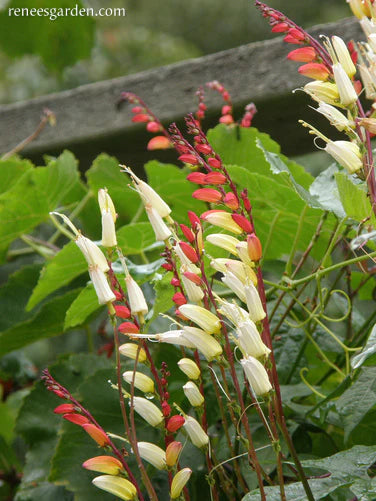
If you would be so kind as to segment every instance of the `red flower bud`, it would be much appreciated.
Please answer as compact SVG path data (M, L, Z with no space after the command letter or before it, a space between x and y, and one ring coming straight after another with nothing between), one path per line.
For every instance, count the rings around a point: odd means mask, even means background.
M183 273L184 276L197 285L200 285L201 283L201 278L196 274L192 272L188 272L188 271Z
M124 319L126 319L130 318L131 314L130 310L125 306L117 305L114 306L115 312L117 317Z
M197 144L195 147L196 151L197 151L203 154L207 155L212 153L212 149L210 145L208 144Z
M223 91L222 94L222 98L226 101L228 101L230 99L230 95L229 95L228 91Z
M213 168L219 169L221 166L221 162L217 159L213 157L209 158L208 157L207 163Z
M221 201L222 197L222 194L218 191L214 189L208 188L202 188L204 189L199 189L195 191L192 195L194 198L207 202L215 203Z
M248 233L252 233L253 231L253 227L249 220L244 217L243 215L237 214L232 214L232 218L244 231Z
M172 145L168 138L166 136L158 135L160 136L156 136L149 140L148 145L147 143L147 148L149 151L156 150L168 149L172 147Z
M57 414L65 414L75 412L76 408L74 405L75 404L62 404L60 405L54 409L54 413Z
M169 416L171 412L171 408L167 401L163 401L161 404L163 416L166 417L168 417Z
M326 81L330 75L330 72L327 67L323 64L319 63L308 63L299 67L298 72L304 76L317 80Z
M305 40L305 36L303 32L298 29L294 28L290 28L287 33L296 39L300 41L301 41Z
M221 114L223 115L230 114L232 110L232 107L229 105L225 105L222 107Z
M187 226L183 224L180 224L180 229L181 227L182 232L187 240L191 243L193 243L195 239L195 237L191 229Z
M142 113L144 110L144 108L140 106L134 106L131 111L133 112L131 113L137 114Z
M147 131L154 133L159 132L161 129L161 125L158 123L154 121L150 121L147 125L146 127Z
M150 118L149 115L142 113L133 115L132 122L139 123L145 123L149 122Z
M173 415L168 421L167 425L167 429L170 433L174 433L177 431L183 426L185 422L185 418L183 416L177 415Z
M161 265L165 270L170 271L172 271L173 270L173 266L169 263L164 263Z
M275 33L281 33L286 32L290 29L289 28L288 24L284 23L278 23L273 26L271 31Z
M219 172L214 171L207 174L206 173L205 180L205 184L209 184L220 185L224 184L228 181L227 180L225 176Z
M118 331L122 333L123 334L135 334L139 333L139 327L135 324L131 322L122 322L118 327Z
M186 163L193 165L198 165L199 162L195 155L187 153L179 156L178 159L183 162Z
M53 391L55 395L59 397L59 398L66 399L66 397L65 393L57 389L51 389L51 391Z
M89 423L89 420L84 416L80 414L74 413L67 413L69 414L64 414L63 417L64 419L80 426L84 425Z
M181 249L189 260L193 263L196 263L198 260L199 259L196 252L188 243L184 242L179 242L179 245Z
M237 210L239 207L239 202L235 195L231 192L230 192L228 193L227 193L223 200L225 205L231 209L233 210Z
M207 110L207 107L205 103L201 102L199 104L199 109L205 111Z
M170 282L172 286L176 287L180 286L180 280L178 278L174 277L170 280L172 281Z
M200 172L192 172L185 178L189 181L193 183L200 184L205 184L205 174Z
M123 298L122 292L121 294L119 291L113 290L115 291L113 291L117 301L121 301Z
M104 446L108 445L110 442L109 437L103 431L93 424L89 423L90 424L83 424L82 427L97 443L99 445L103 447Z
M201 223L199 217L192 211L188 211L188 217L191 223L193 229L195 229L196 225L201 225Z
M288 59L299 62L304 62L308 63L313 61L316 59L317 55L316 50L311 47L304 47L293 50L287 56Z
M262 256L262 248L261 243L258 237L253 233L250 235L248 235L247 240L248 250L248 254L251 260L256 262L260 260Z
M187 301L183 293L179 292L176 292L172 297L172 301L179 306L180 306L187 303Z
M234 120L231 114L227 114L222 116L221 116L219 120L220 123L229 124L235 123L234 122Z

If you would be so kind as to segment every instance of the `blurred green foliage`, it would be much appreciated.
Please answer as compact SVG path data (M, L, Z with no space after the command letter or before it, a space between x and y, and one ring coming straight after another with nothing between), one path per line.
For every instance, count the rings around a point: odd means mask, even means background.
M60 17L52 22L46 17L8 17L8 8L12 6L43 7L53 6L50 0L0 0L0 56L0 102L11 102L74 87L83 84L133 73L185 59L219 51L254 41L271 37L270 30L251 0L239 0L230 4L224 0L165 0L161 2L146 0L112 0L109 6L101 0L88 0L83 5L97 9L104 7L118 8L122 7L126 9L127 16L95 17ZM351 14L344 0L333 0L326 2L291 0L284 2L280 0L270 0L270 5L283 11L305 27L319 23L337 20ZM62 0L54 3L53 7L76 5L76 0Z

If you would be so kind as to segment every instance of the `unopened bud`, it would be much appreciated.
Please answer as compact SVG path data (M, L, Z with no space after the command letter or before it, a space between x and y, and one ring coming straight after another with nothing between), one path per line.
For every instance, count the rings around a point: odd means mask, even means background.
M216 315L202 307L195 305L187 304L183 305L179 308L182 314L193 322L200 326L203 330L209 334L214 334L218 333L221 329L221 325L220 321Z
M82 427L91 437L99 446L103 447L107 445L109 445L110 441L109 438L105 432L104 432L99 428L95 425L90 423L87 423L82 425Z
M330 72L324 64L320 63L316 63L308 63L299 67L298 72L302 75L306 77L321 81L325 81L330 77Z
M90 423L90 421L86 417L81 414L73 413L68 413L63 415L63 418L68 421L78 425L80 426Z
M193 192L192 197L205 202L214 203L216 203L222 200L222 194L218 191L214 189L210 188L202 188Z
M173 466L177 463L180 453L182 449L182 443L177 441L173 441L167 446L166 453L166 463L168 467L172 467Z
M231 192L230 192L226 194L223 200L223 202L226 206L232 210L237 210L239 207L239 201L235 194Z
M147 358L145 350L141 347L140 350L138 345L134 343L127 343L120 345L119 350L120 353L125 356L131 359L136 360L137 354L138 352L138 362L142 363L146 361Z
M146 442L138 442L137 444L139 453L141 458L151 464L156 468L163 471L167 467L166 462L166 455L165 451L156 445L152 443Z
M346 0L349 5L353 13L358 19L362 19L366 16L370 15L369 11L366 6L362 0Z
M200 407L204 402L204 398L202 394L200 392L197 386L194 382L190 381L183 386L183 390L185 395L193 407Z
M156 427L163 422L163 414L159 408L149 400L142 397L134 397L133 400L134 409L144 420L148 422L151 426Z
M122 322L118 327L118 331L122 333L123 334L138 334L139 332L139 327L135 324L131 322Z
M193 247L188 244L188 243L180 241L178 244L185 255L191 263L197 263L198 259L199 259L197 254Z
M247 236L247 246L248 254L251 260L252 261L257 262L261 259L262 255L262 248L261 243L258 237L253 233Z
M353 85L351 81L346 72L340 63L337 63L332 66L335 82L338 89L341 104L346 107L353 105L357 101L358 97Z
M310 47L303 47L294 50L290 52L287 56L288 59L299 62L303 62L307 63L312 62L317 58L317 54L314 48Z
M65 414L72 413L76 411L76 408L74 404L69 404L69 403L67 404L62 404L56 407L53 412L56 414Z
M345 43L339 36L334 36L331 38L333 47L337 56L339 62L349 77L352 78L356 72L356 68L351 58L351 56Z
M194 445L199 448L202 448L207 446L209 442L209 437L202 428L198 421L192 417L187 415L185 418L185 422L183 426L193 444Z
M173 415L168 421L167 425L167 429L170 433L174 433L180 429L184 424L185 423L185 419L183 416L179 415Z
M158 135L149 140L148 144L147 145L147 150L151 151L155 150L159 150L168 149L172 147L172 145L170 141L166 136Z
M195 380L199 379L201 373L199 368L197 364L192 360L188 358L183 358L181 359L180 359L178 363L177 363L181 371L190 379Z
M89 459L82 464L83 467L89 470L112 475L117 475L123 470L123 466L121 462L117 459L111 456L98 456Z
M103 475L93 479L92 482L95 486L104 491L112 494L124 501L131 501L137 499L137 491L134 485L128 480L124 478L119 476L107 475Z
M272 388L269 379L268 375L263 365L255 358L250 356L240 360L240 361L247 379L256 396L262 396L268 393Z
M125 306L121 305L115 305L114 307L116 315L119 318L126 319L130 318L131 314L130 310ZM118 297L115 298L118 300Z
M144 393L154 393L155 388L154 385L154 381L148 376L139 372L127 371L123 373L123 379L131 385L134 378L134 386Z
M227 179L224 175L219 172L214 171L207 174L206 173L205 180L205 184L222 185L226 183Z
M101 213L109 211L112 217L114 223L115 221L116 223L117 215L114 205L110 196L108 193L107 189L100 189L98 192L98 202L100 209Z
M171 499L178 499L184 487L189 480L190 477L193 471L189 468L183 468L183 469L177 472L172 481L171 486L171 491L170 493Z

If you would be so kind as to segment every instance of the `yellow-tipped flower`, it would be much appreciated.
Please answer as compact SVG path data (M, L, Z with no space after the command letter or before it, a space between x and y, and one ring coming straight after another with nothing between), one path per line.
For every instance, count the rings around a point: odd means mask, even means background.
M112 494L125 501L129 501L137 499L137 491L134 485L128 480L124 478L118 476L108 475L103 475L93 479L92 482L95 486L103 490Z
M246 356L250 355L256 358L267 357L271 350L264 344L256 327L256 326L252 320L248 319L248 320L239 324L237 330L237 334L239 346L244 355Z
M160 409L154 404L149 400L142 397L134 397L133 399L134 409L144 420L148 422L151 426L156 427L163 422L164 417Z
M347 47L345 43L339 36L334 36L330 39L332 40L332 45L334 49L339 62L349 77L352 78L356 72L356 68L352 60L349 52Z
M154 382L150 377L140 372L135 372L135 376L133 371L127 371L122 374L124 379L127 383L131 384L133 379L134 374L134 386L144 393L153 393L155 389Z
M144 296L142 291L140 287L134 279L130 275L126 275L125 280L130 305L131 313L134 314L138 314L145 315L148 311L148 307Z
M193 444L194 445L199 448L202 448L207 446L209 442L209 437L202 428L198 421L189 415L185 416L185 422L183 426Z
M193 471L189 468L183 468L183 469L178 472L177 472L172 481L171 487L171 491L170 493L171 499L175 499L179 498L180 495L187 482L188 482L190 477Z
M340 98L337 86L336 84L328 82L314 81L307 83L304 87L304 91L308 94L315 100L318 102L322 101L328 104L336 106L340 106Z
M246 302L246 299L244 287L244 283L236 276L232 273L227 271L221 279L223 283L229 287L238 297L241 301Z
M200 407L204 402L204 398L202 394L200 392L197 386L194 382L190 381L183 386L183 390L185 395L193 407Z
M268 375L263 365L255 358L250 356L240 360L240 362L248 381L256 396L262 396L268 393L272 390Z
M141 458L153 465L156 469L162 470L166 469L167 465L166 464L166 455L165 451L156 445L152 443L146 442L138 442L138 450Z
M363 167L362 156L359 148L356 144L349 141L329 141L324 149L342 166L351 174L355 173Z
M116 300L116 298L108 283L107 278L104 272L99 269L98 265L93 266L91 264L89 267L89 274L94 287L95 291L97 295L99 304L107 304L112 302Z
M89 470L112 475L117 475L123 470L123 466L121 462L117 459L111 456L98 456L89 459L82 464L83 467Z
M334 78L338 89L341 104L346 107L351 106L357 101L358 97L352 82L351 81L345 70L340 63L336 63L332 66Z
M253 283L249 282L245 287L245 291L247 307L248 308L249 316L253 322L257 322L263 320L266 315L257 290Z
M212 244L224 249L231 253L235 255L237 255L237 251L236 247L239 243L239 242L236 238L229 235L221 234L211 234L206 237L207 242L212 243Z
M220 332L221 328L221 324L219 319L211 312L202 307L196 305L188 304L184 304L179 307L179 311L187 318L196 324L200 326L203 330L209 334L215 334Z
M181 442L173 441L167 446L166 453L166 462L168 467L172 467L173 466L177 463L180 453L182 449L182 444Z
M369 16L370 14L369 10L362 0L346 0L349 5L354 15L359 19L361 19L365 17L365 16Z
M221 210L210 210L201 215L201 218L205 221L211 224L227 230L239 235L243 233L243 229L233 220L231 213Z
M195 380L199 379L201 373L199 368L197 364L192 360L188 358L181 358L177 364L182 372L190 379Z
M214 337L208 334L204 331L200 329L192 327L184 327L183 334L183 338L193 345L193 347L199 350L204 356L209 362L222 354L222 347Z
M155 233L156 241L165 241L173 234L169 228L166 224L163 219L159 214L157 210L150 205L146 205L145 208L149 220Z
M154 189L145 182L138 178L130 169L126 167L125 170L131 177L134 185L136 189L139 193L144 204L152 206L158 213L162 217L167 217L171 213L171 209L161 197L156 193Z
M136 360L137 354L139 348L137 344L133 343L124 343L126 344L122 344L119 348L119 352L123 355L131 359ZM138 362L142 363L146 361L147 358L145 350L142 347L139 351L138 360Z

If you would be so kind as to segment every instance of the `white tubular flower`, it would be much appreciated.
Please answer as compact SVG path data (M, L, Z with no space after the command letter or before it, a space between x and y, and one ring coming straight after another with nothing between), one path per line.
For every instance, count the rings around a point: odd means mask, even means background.
M200 407L204 402L204 398L202 394L200 393L199 389L195 383L191 381L189 381L183 386L183 390L185 395L190 403L193 407Z
M117 218L117 214L113 203L111 198L108 193L107 189L100 189L98 192L98 202L100 209L101 213L103 211L108 211L110 212L114 222L115 222Z
M113 475L103 475L93 479L92 482L94 485L100 489L110 493L125 501L129 501L137 499L137 491L134 485L128 480L122 477L117 476Z
M357 101L358 97L352 82L351 81L346 72L340 63L337 63L332 66L334 78L338 89L341 104L346 107L353 105Z
M341 131L348 130L354 127L354 122L352 122L342 113L338 109L333 106L328 104L321 101L317 109L316 110L327 118L331 124L337 128L337 130Z
M209 437L202 428L198 421L189 415L185 416L185 422L183 426L193 444L194 445L199 448L202 448L208 445L209 441Z
M182 372L190 379L195 380L199 379L201 373L199 368L197 364L192 360L188 358L181 358L177 364Z
M201 301L204 296L204 293L201 287L200 287L187 278L182 274L181 275L181 279L186 293L189 301L193 302L197 302Z
M223 210L210 210L201 215L201 217L204 221L208 222L213 225L218 226L231 232L239 235L243 233L243 229L233 220L231 213Z
M171 209L161 197L156 193L154 189L145 182L138 178L129 168L125 167L125 171L131 176L133 182L136 189L139 193L144 204L145 205L151 205L158 213L162 217L167 217L171 213Z
M231 253L235 255L237 255L237 251L236 247L239 243L239 242L236 238L229 235L223 234L211 234L206 237L207 242L212 243L212 244L224 249Z
M103 272L109 271L109 266L107 260L105 256L101 250L94 242L80 234L76 238L75 242L83 254L89 266L97 267Z
M257 290L253 283L249 282L245 287L245 291L247 307L248 308L249 316L253 322L258 322L265 318L266 314L263 307Z
M253 269L249 265L245 264L241 261L230 259L228 259L225 265L228 271L232 272L236 277L244 283L249 279L257 286L257 277Z
M237 329L237 333L239 345L241 350L245 356L251 355L256 358L267 357L271 351L263 342L258 331L254 322L249 319L246 321L239 324Z
M220 332L221 328L221 324L219 320L216 315L202 307L196 305L188 304L183 305L179 306L179 311L187 318L198 325L206 332L209 334L215 334Z
M247 311L239 306L235 303L229 303L225 301L221 303L221 307L218 311L228 319L237 327L239 323L247 321L249 319L249 315Z
M244 264L250 267L251 267L253 263L249 256L248 247L248 246L247 242L242 241L244 242L239 242L237 246L236 247L238 256Z
M137 344L133 343L124 343L126 344L122 344L119 348L119 351L122 355L127 357L133 360L136 360L138 349L139 348ZM138 362L142 363L146 361L147 358L145 350L142 347L139 351L138 358Z
M183 330L183 337L187 342L192 344L194 348L198 349L204 356L209 362L216 358L222 354L222 348L216 339L202 330L197 328L186 326Z
M339 62L342 66L345 71L350 78L354 76L356 72L356 68L352 60L349 52L345 42L339 36L334 36L330 39L332 40L332 45L334 49L337 56Z
M129 275L125 276L125 280L131 312L133 314L140 314L145 315L148 311L148 307L144 296L142 291L140 287L134 279Z
M182 491L189 479L193 471L189 468L183 468L182 470L178 471L174 477L173 478L171 485L171 490L170 495L171 499L175 499L179 498Z
M139 453L141 458L153 465L156 469L163 470L167 468L166 461L166 455L165 451L158 446L152 443L146 442L138 442L137 444Z
M269 380L268 375L263 365L255 358L250 356L240 360L240 361L247 379L250 385L256 396L261 396L269 393L272 388Z
M108 283L107 278L104 272L100 270L98 266L89 266L89 274L94 287L95 291L97 295L99 304L107 304L116 300L116 298Z
M102 210L101 216L102 230L102 239L101 243L104 247L109 248L117 246L117 240L114 220L110 210Z
M221 272L222 273L226 273L227 271L226 263L229 261L229 258L216 258L211 260L210 265L213 268L217 271Z
M376 52L376 33L371 33L373 34L368 35L368 42L373 52Z
M373 21L369 19L364 15L364 17L360 18L359 24L360 24L364 32L367 37L372 34L376 33L376 27Z
M351 174L355 173L363 167L362 159L361 153L359 147L355 144L349 141L329 141L324 149L342 166Z
M308 83L304 86L303 90L308 94L315 100L319 102L322 101L328 104L336 106L340 106L340 98L337 86L336 84L328 82L314 81Z
M161 342L183 346L194 349L195 345L184 336L184 330L174 330L163 333L156 334L155 337L159 342Z
M373 74L365 64L359 64L358 67L365 91L366 97L367 99L374 100L376 97L376 80Z
M238 297L242 302L246 302L246 298L244 288L244 283L232 273L231 272L227 272L221 279L221 281L231 289Z
M155 233L156 241L165 241L172 235L171 231L157 211L150 205L146 205L145 208L149 220Z
M142 397L136 397L136 395L133 399L134 409L144 420L148 422L151 426L156 427L163 422L164 417L160 409L154 404L149 400Z
M139 372L135 372L135 376L133 371L127 371L123 373L123 378L127 383L131 384L134 376L134 386L144 393L153 393L155 389L154 382L150 377L144 374Z

